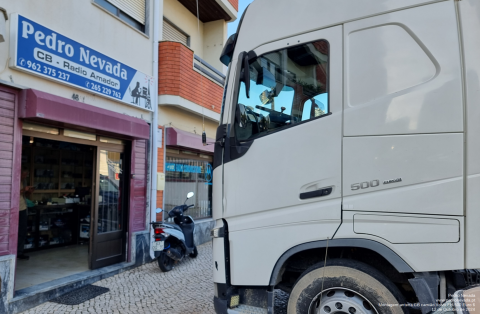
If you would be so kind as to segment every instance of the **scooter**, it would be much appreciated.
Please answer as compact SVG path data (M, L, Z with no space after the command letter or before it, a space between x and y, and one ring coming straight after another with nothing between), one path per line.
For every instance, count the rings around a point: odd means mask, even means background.
M196 258L198 254L197 248L194 243L194 238L195 224L192 217L183 215L185 212L195 205L186 205L187 200L194 196L194 192L188 192L186 200L184 204L173 208L167 215L174 220L174 223L154 222L151 223L152 227L154 230L154 239L152 246L160 268L163 272L167 272L173 269L175 263L181 261L187 254L192 258ZM157 208L156 212L161 213L163 209Z

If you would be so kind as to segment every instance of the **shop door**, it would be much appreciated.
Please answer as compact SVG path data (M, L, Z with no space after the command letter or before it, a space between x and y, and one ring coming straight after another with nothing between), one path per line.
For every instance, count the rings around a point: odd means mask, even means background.
M102 149L100 146L97 151L97 166L95 190L96 197L93 215L91 262L91 268L94 269L125 261L126 259L126 212L126 194L127 196L125 169L126 162L123 150Z

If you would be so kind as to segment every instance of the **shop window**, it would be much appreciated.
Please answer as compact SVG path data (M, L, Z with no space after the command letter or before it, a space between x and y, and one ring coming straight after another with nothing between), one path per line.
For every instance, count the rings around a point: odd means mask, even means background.
M196 205L187 212L191 216L195 219L211 217L212 213L211 209L212 197L212 156L208 155L201 157L197 153L186 154L182 150L182 153L176 156L167 156L165 171L166 171L166 178L164 195L165 199L165 210L169 211L174 207L184 203L188 192L194 192L195 196L187 201L187 203Z
M107 11L116 16L131 26L143 32L147 31L145 30L146 19L146 0L92 0L97 4L103 8Z
M236 112L235 132L238 140L243 141L262 136L308 121L327 115L329 112L328 84L328 67L329 49L328 42L321 40L316 42L309 43L265 54L251 61L248 69L250 73L250 82L249 97L247 97L245 82L241 81Z
M25 196L30 203L27 216L26 229L27 233L24 242L24 251L44 249L62 246L88 243L90 223L91 198L94 164L94 150L89 146L46 139L36 138L29 136L22 136L22 155L21 159L22 173L21 182L24 187L29 186L33 188L33 192Z
M89 146L51 140L23 136L22 147L22 167L30 172L23 183L26 186L30 186L34 187L35 191L31 196L31 201L40 203L55 202L53 199L75 193L77 188L81 188L90 189L92 184L93 160L93 152Z

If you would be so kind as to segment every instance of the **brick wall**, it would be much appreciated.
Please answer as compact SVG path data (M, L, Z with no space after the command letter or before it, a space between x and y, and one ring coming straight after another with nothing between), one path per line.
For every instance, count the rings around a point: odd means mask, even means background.
M223 93L223 88L193 69L193 60L194 54L192 50L180 43L174 42L161 42L159 45L159 95L176 95L193 102L215 112L220 113Z
M237 12L238 12L238 0L228 0L233 7L234 7Z

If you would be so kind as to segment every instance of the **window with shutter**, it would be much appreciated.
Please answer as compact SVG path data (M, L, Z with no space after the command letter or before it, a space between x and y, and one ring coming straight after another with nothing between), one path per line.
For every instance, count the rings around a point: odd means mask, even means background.
M106 0L108 1L128 15L130 16L145 26L146 18L146 0Z
M163 25L163 40L180 42L187 46L189 46L189 36L167 20L165 19L164 18Z
M107 11L116 16L131 26L143 32L146 32L146 0L93 0L96 4L100 6Z

